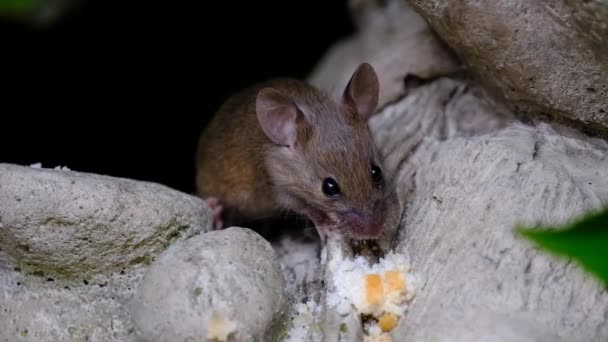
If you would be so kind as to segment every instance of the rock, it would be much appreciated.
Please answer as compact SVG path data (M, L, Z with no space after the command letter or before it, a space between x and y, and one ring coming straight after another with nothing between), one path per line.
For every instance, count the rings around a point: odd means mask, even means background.
M597 282L575 265L542 253L514 236L513 229L518 223L563 224L587 210L596 209L608 204L608 144L603 140L590 138L569 128L541 123L534 126L509 119L483 103L483 97L473 97L469 92L451 91L454 87L462 89L463 85L451 80L439 80L417 89L399 103L388 107L374 118L373 125L379 144L386 155L400 165L400 197L406 201L406 209L397 251L410 255L413 270L427 279L423 291L419 291L407 314L392 333L395 340L436 340L465 341L490 339L494 341L556 341L555 335L565 340L604 341L608 338L608 325L604 316L608 309L608 295ZM448 101L444 101L446 92L454 93Z
M434 35L432 31L421 17L413 11L407 2L399 0L377 1L351 1L350 5L356 16L359 32L353 36L335 44L315 67L308 79L313 84L328 91L342 90L357 65L363 62L368 62L373 66L378 74L380 89L379 107L396 100L409 90L405 81L408 76L420 79L429 79L440 76L451 74L459 69L459 63Z
M318 300L322 288L320 262L319 258L321 246L318 239L315 240L298 236L281 236L277 241L273 241L272 245L277 253L285 281L286 292L291 297L291 301L299 303L304 303L310 300Z
M148 262L165 249L170 243L210 229L211 211L202 200L158 184L79 172L34 168L0 163L0 246L24 272L47 276L80 279L103 272L112 272L131 265Z
M136 342L133 325L131 321L130 314L125 305L133 296L135 288L143 273L141 267L136 267L110 275L79 280L79 282L72 282L56 278L45 278L28 276L16 270L4 251L0 251L0 341L21 342L68 341L81 342Z
M493 88L514 110L537 114L547 114L566 121L577 122L594 129L608 132L608 27L608 3L601 1L582 1L560 0L547 2L543 1L474 1L410 0L410 2L429 23L442 39L454 50L478 80Z
M220 340L241 341L276 340L276 334L281 334L282 316L286 310L287 297L284 292L284 282L277 256L270 244L256 233L248 229L233 227L219 231L215 231L193 237L185 241L174 243L151 265L132 303L133 317L139 337L145 341L203 341L214 336Z
M409 174L415 171L412 167L408 167L412 155L424 140L437 140L442 141L459 137L472 136L482 133L489 133L500 129L515 120L512 114L503 106L491 99L483 88L469 82L448 78L440 78L428 84L412 89L409 95L398 102L387 107L371 119L369 123L376 143L383 155L390 173L406 173L405 177L396 175L404 180L397 180L399 190L403 190L399 198L403 201L407 196L403 191L410 191L405 185L409 184Z

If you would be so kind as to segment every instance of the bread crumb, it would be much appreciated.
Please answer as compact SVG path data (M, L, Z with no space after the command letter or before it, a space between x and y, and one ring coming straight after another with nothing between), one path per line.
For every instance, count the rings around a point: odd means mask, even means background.
M378 321L378 325L383 332L387 332L391 330L396 327L398 321L398 317L395 315L391 313L386 313L381 316L380 317Z
M387 285L387 292L398 291L402 291L405 287L405 281L402 275L402 274L397 271L389 271L385 273L385 282Z
M366 287L365 285L366 300L369 305L375 306L380 304L383 299L384 295L384 291L383 287L382 278L377 274L369 274L365 276L365 281Z
M417 277L411 273L409 263L404 255L393 253L389 253L377 263L371 263L363 257L357 257L353 259L346 258L335 260L330 264L334 292L327 296L327 304L339 313L345 315L354 310L358 314L369 317L369 323L365 324L364 329L366 335L373 339L366 339L366 341L390 341L390 337L386 332L393 330L398 324L400 318L404 313L408 306L409 301L414 298L414 293L418 283Z
M236 330L236 324L220 313L214 312L207 328L207 339L211 341L227 341L228 337Z
M309 340L314 333L312 330L313 323L315 318L315 314L318 309L317 303L311 300L305 303L299 303L295 305L295 315L292 320L292 325L284 341L285 342L296 342Z
M367 333L364 337L363 341L366 342L394 342L389 334L385 333L377 326L371 326L373 327L368 327L368 329Z

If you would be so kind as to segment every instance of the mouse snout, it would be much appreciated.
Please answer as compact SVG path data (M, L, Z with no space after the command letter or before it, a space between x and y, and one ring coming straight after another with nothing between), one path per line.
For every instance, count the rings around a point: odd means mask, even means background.
M375 212L366 213L362 213L356 210L352 210L347 213L346 218L350 225L350 233L355 237L365 239L369 239L378 237L382 231L383 225L382 215Z

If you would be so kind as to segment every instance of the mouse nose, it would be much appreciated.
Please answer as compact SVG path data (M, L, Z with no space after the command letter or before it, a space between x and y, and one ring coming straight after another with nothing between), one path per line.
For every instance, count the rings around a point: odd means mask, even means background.
M383 216L373 213L367 214L363 214L354 210L349 212L346 216L349 223L352 234L356 237L364 239L369 239L378 237L382 231L383 225L383 220L380 218Z

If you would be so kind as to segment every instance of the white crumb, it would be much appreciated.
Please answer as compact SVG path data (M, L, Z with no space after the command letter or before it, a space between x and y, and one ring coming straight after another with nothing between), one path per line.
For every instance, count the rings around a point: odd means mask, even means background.
M66 166L57 166L53 168L55 169L53 170L66 171L72 171ZM28 166L31 168L43 169L42 163L38 162L39 163L35 163Z
M315 318L315 313L318 307L314 301L309 301L305 303L298 303L295 307L295 313L292 322L292 327L283 342L296 342L309 340L309 336L311 335L311 329L313 329L313 322Z
M409 263L402 254L389 253L376 264L369 265L367 260L361 256L354 259L344 259L340 262L335 264L332 280L336 291L328 299L328 304L336 308L340 313L347 314L352 305L360 313L378 316L384 313L390 313L401 316L407 307L407 303L413 298L417 279L410 271ZM380 286L382 294L377 300L370 302L366 295L369 284L365 278L372 275L381 281ZM393 291L389 291L386 278L389 273L396 275L404 282L405 288Z
M333 291L327 294L327 305L335 310L338 314L346 315L352 312L362 315L368 315L372 317L371 321L364 326L365 340L370 342L391 341L390 336L386 333L395 328L399 319L405 312L409 303L413 298L420 279L411 272L409 262L404 255L391 252L374 264L360 256L353 259L343 257L341 253L333 256L328 265L331 271L331 283Z

